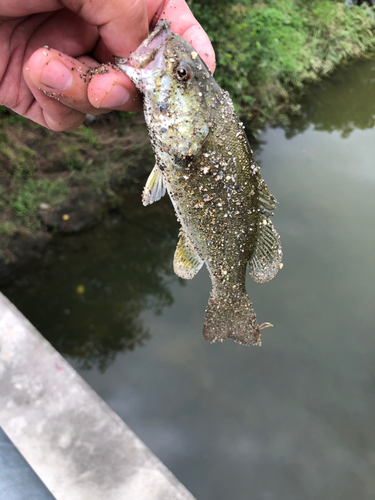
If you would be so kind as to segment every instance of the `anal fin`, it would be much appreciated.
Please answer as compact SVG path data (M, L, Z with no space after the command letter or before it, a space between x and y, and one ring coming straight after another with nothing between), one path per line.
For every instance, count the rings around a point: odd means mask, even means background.
M184 232L181 229L180 234L180 238L175 251L173 264L174 272L181 278L186 279L190 279L194 277L198 272L201 268L204 262L199 256L194 248L188 240Z
M161 170L156 163L153 169L149 176L145 186L143 190L142 197L142 202L144 206L151 204L159 200L165 195L166 191L163 175Z

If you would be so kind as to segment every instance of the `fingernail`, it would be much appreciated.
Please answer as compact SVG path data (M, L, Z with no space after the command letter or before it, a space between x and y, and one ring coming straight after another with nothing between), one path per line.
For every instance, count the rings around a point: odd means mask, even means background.
M52 89L59 90L63 90L67 89L71 85L73 78L71 73L67 67L60 62L52 59L49 63L47 63L42 73L40 81L41 84Z
M101 103L100 107L109 108L114 108L119 107L125 104L129 99L129 92L122 86L117 84L113 86L113 87L105 97Z

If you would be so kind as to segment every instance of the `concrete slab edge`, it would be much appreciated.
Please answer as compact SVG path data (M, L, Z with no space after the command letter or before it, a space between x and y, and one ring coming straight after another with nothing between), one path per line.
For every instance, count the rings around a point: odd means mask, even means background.
M59 353L55 350L5 296L0 293L0 425L57 500L194 500L194 498L166 467L88 385Z

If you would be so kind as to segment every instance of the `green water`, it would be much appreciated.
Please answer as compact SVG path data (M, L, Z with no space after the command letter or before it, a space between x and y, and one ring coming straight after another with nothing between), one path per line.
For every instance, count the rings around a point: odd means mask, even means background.
M263 332L261 348L247 348L228 342L222 345L208 345L200 335L210 286L207 270L202 270L192 281L182 282L172 272L172 259L179 229L168 199L146 208L141 206L137 188L120 210L92 231L73 237L56 238L41 258L23 269L15 280L1 289L72 363L79 372L176 475L198 499L213 500L346 500L375 498L375 144L375 61L367 61L347 68L315 88L303 102L303 114L286 129L269 129L261 135L257 156L267 184L280 203L273 221L283 243L284 267L273 281L257 285L249 279L247 288L260 322L269 321L276 326Z

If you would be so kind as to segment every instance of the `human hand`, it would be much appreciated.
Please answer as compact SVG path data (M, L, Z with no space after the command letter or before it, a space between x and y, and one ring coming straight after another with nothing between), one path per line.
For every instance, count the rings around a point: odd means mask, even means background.
M59 131L75 129L82 124L87 114L99 115L114 109L128 111L140 109L141 99L130 79L115 67L107 65L97 68L91 76L89 72L103 63L113 61L112 55L126 57L139 46L159 19L164 18L171 22L172 31L181 35L193 45L213 72L215 65L215 55L208 37L194 17L184 0L28 0L5 0L0 3L0 103L20 114L52 130Z

